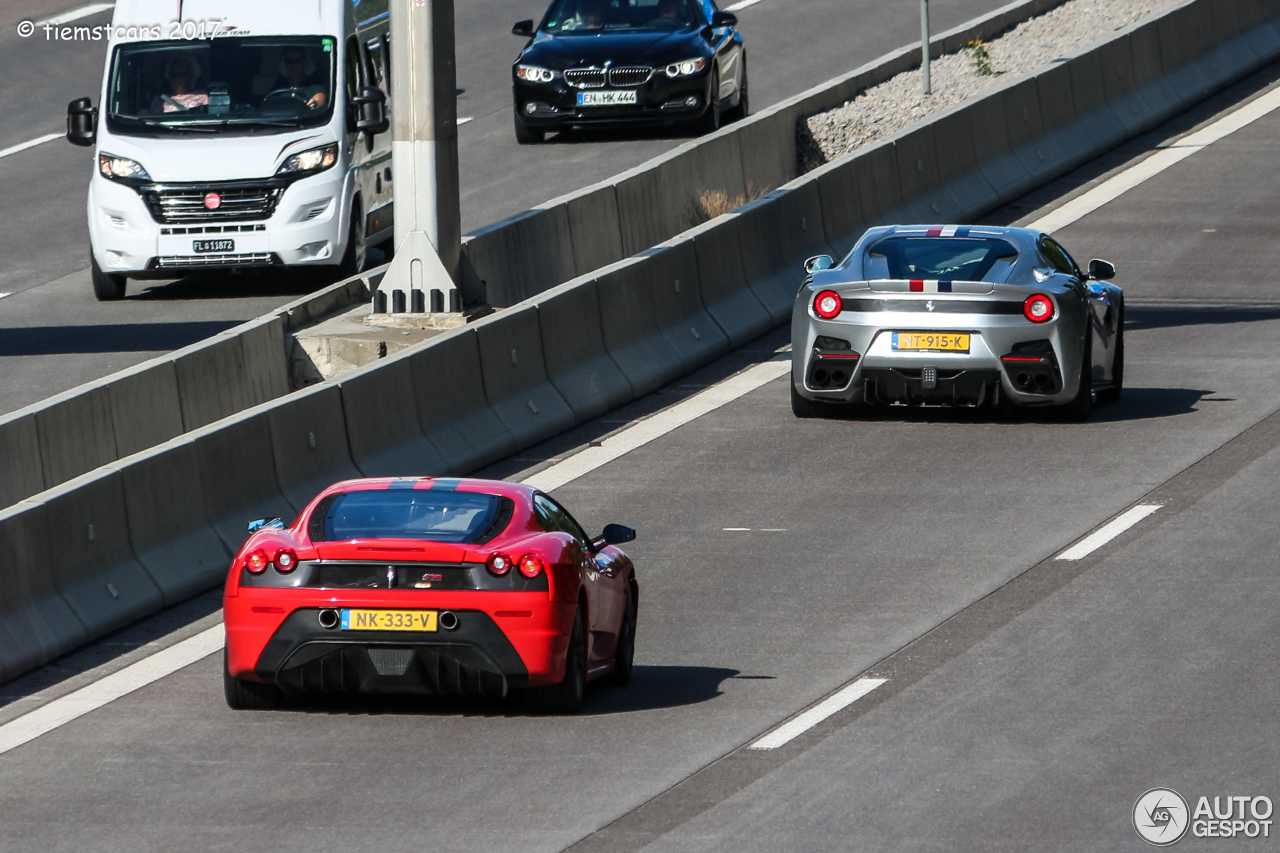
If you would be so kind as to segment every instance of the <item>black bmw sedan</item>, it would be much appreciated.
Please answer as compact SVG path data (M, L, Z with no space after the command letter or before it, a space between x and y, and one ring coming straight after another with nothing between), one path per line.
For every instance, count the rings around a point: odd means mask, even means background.
M554 0L536 30L531 19L515 24L513 34L530 38L513 65L515 135L521 144L540 142L546 133L574 125L621 123L676 123L690 126L700 134L717 130L723 113L745 116L749 110L746 58L735 15L717 9L713 0Z

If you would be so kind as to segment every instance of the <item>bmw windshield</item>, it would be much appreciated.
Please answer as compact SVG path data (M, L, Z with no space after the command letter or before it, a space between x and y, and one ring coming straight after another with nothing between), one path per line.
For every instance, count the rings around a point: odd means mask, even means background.
M110 74L108 117L113 132L148 133L182 130L234 129L249 132L255 129L314 127L327 123L333 112L335 39L327 37L269 37L263 36L174 42L141 42L122 45L116 51Z
M605 32L626 32L682 29L701 23L694 0L558 0L549 11L542 30L551 34L582 35L595 35Z

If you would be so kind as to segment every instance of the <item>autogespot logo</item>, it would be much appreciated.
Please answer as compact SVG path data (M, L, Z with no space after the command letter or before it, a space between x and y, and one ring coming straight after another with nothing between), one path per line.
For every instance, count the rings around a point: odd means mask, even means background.
M1133 821L1135 829L1143 840L1157 846L1166 846L1175 843L1185 835L1189 825L1189 817L1187 803L1176 791L1164 788L1154 788L1143 794L1135 804L1133 812Z

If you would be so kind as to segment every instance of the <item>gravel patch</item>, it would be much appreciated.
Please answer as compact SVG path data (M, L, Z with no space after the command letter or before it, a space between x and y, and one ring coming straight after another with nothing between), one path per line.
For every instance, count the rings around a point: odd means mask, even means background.
M983 74L972 49L931 60L931 95L922 95L922 74L919 69L904 73L867 90L840 107L802 119L797 128L800 172L805 173L879 139L887 137L924 118L975 97L1001 81L1002 76L1026 73L1096 42L1109 34L1177 4L1182 0L1071 0L1047 13L1024 22L986 45L991 73Z

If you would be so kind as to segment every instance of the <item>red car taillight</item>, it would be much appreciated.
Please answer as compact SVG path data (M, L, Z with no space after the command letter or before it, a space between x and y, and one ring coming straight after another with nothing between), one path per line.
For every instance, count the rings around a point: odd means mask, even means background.
M511 557L502 553L496 553L491 556L487 562L487 567L490 572L496 576L505 576L510 572L513 562Z
M275 563L277 570L283 573L291 572L297 566L297 557L295 552L291 549L286 548L277 552L275 559Z
M249 553L245 558L245 568L251 573L256 574L260 574L265 571L269 563L266 553L260 549Z
M531 554L527 554L521 558L519 565L520 572L527 578L534 578L541 574L544 570L544 566L543 562L537 555Z
M840 296L833 291L828 290L819 293L814 302L814 311L822 319L834 319L842 312L842 301Z
M1053 303L1045 296L1037 294L1028 297L1024 303L1024 314L1028 320L1037 323L1044 322L1052 318L1054 311Z

